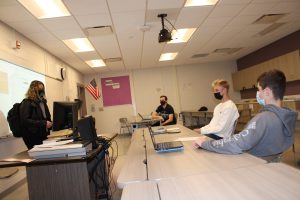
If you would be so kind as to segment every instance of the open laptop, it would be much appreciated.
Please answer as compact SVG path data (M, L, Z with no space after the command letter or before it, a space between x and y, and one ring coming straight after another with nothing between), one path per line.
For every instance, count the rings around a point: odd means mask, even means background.
M152 129L152 127L149 127L149 131L151 138L155 151L159 153L164 152L169 152L182 151L184 148L183 143L180 141L174 141L168 142L156 143L155 140L154 135Z
M153 119L150 117L144 117L139 113L137 114L141 117L142 121L149 121Z

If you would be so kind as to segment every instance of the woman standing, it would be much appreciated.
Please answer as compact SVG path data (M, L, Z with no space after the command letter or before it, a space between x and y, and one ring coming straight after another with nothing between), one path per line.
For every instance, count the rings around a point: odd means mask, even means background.
M21 122L23 130L23 139L28 149L32 149L34 145L42 144L43 140L47 139L47 135L49 135L50 128L52 127L51 116L48 108L47 103L45 96L45 88L43 83L36 80L31 82L30 86L26 94L26 98L23 101L20 107L20 114Z

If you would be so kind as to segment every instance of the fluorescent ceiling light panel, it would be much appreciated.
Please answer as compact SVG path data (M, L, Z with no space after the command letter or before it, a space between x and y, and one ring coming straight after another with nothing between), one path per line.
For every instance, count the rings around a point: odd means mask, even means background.
M36 17L39 19L50 18L61 17L66 16L70 16L70 13L62 2L61 0L18 0L26 9Z
M102 59L97 59L93 60L85 61L90 67L102 67L106 66L106 65Z
M87 38L74 38L76 39L63 40L63 41L72 51L77 52L83 52L94 51L94 49L93 47Z
M159 61L163 61L174 60L176 57L178 53L177 52L175 53L165 53L161 54Z
M203 6L214 5L219 1L217 0L187 0L184 7L199 6Z
M188 41L194 32L195 32L196 28L192 28L188 29L181 29L173 30L172 33L172 40L167 43L183 43Z

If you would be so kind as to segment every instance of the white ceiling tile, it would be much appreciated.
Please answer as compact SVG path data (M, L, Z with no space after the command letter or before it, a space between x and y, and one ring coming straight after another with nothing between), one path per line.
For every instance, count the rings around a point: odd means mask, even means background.
M93 70L93 73L102 73L109 72L110 71L108 67L97 67L99 68L95 68L91 69Z
M144 36L143 55L142 53L141 63L142 67L155 67L158 62L160 56L166 43L159 43L157 40L157 34L159 34L155 31L148 31L150 32L146 32Z
M251 2L253 0L219 0L218 5L234 4L247 4Z
M85 15L98 14L102 14L109 13L108 8L106 2L106 0L63 0L66 6L70 12L71 13L74 15Z
M275 13L283 13L296 12L300 12L300 1L294 2L289 2L283 1L285 2L280 1L282 2L278 4L270 10L270 12Z
M220 18L208 18L204 21L200 27L201 28L214 27L218 27L222 28L224 26L229 23L229 21L233 18L231 17L222 17Z
M270 24L251 24L249 25L244 27L242 32L240 33L243 34L248 37L249 36L253 34L253 33L257 33L261 31L270 26Z
M79 27L78 23L75 20L72 16L67 16L69 17L50 18L40 20L41 24L43 24L47 29L51 31L60 30L71 29L75 29Z
M39 33L43 34L41 32L45 33L47 30L36 20L28 20L26 21L20 21L10 22L10 26L17 30L18 31L26 35L28 34L35 33Z
M215 7L209 16L210 17L214 18L227 17L231 17L235 16L247 5L243 4L239 4L241 5L219 5Z
M42 42L46 42L49 41L50 43L53 42L62 42L58 40L55 36L48 32L44 31L45 32L39 32L29 33L25 35L32 40L37 43L41 46L46 45Z
M141 10L145 11L146 7L146 0L125 0L127 1L119 0L110 0L108 1L109 9L111 13L121 12L136 11Z
M185 0L162 0L164 1L160 0L148 0L148 8L149 10L160 9L178 8L182 8L184 6L185 2Z
M166 17L173 25L180 12L180 9L176 8L171 8L173 9L161 9L151 10L147 10L146 15L146 23L148 24L150 22L161 22L161 18L158 17L159 14L167 14L167 17ZM167 21L166 24L168 23Z
M44 48L49 51L54 55L56 55L58 57L64 57L62 58L70 57L74 57L75 55L63 42L59 41L45 41L42 43L39 44L45 44L47 48ZM76 58L78 59L77 56Z
M111 62L107 63L108 68L109 66L110 71L118 71L125 70L125 69L124 65L122 61L118 61L120 62Z
M253 0L252 3L275 3L273 2L277 3L283 0Z
M60 18L39 20L35 18L22 6L15 0L0 0L0 20L12 27L64 62L85 74L103 73L110 71L121 71L142 68L171 66L169 65L191 64L213 62L238 58L254 51L300 29L300 17L299 0L243 0L219 0L216 6L182 8L186 0L129 0L125 1L117 0L62 0L73 16ZM177 28L198 28L188 43L174 44L158 43L158 34L161 29L161 22L157 15L163 13L168 13L167 19ZM86 36L85 28L104 25L112 25L114 34L88 38L97 51L79 54L73 52L60 40ZM254 25L253 22L264 14L271 14L275 12L286 13L288 14L277 22L289 22L278 29L262 37L256 34L263 29L269 25ZM119 62L107 63L107 67L101 68L91 68L83 60L96 58L95 57L109 58L122 57L123 61ZM212 54L204 58L191 59L194 54L201 53L209 53L215 49L226 47L243 47L243 49L232 55ZM162 52L180 52L174 61L166 62L159 62L158 60ZM150 26L150 30L145 32L139 30L145 25ZM171 25L165 22L166 26L171 29Z
M82 28L94 27L99 26L103 26L112 25L112 24L111 20L110 15L106 14L94 14L96 15L91 15L77 16L75 17L78 22Z
M82 38L86 37L86 36L82 30L79 27L75 29L59 30L52 31L52 32L55 36L61 40L63 40L75 38Z
M163 48L163 53L174 52L180 52L186 44L187 43L180 43L176 44L169 44L165 45L164 50Z
M16 1L12 0L1 0L0 3L0 5L1 7L6 6L15 6L20 4Z
M272 14L269 11L279 3L277 2L272 2L268 3L253 3L249 4L246 8L241 11L240 15L257 15L257 14L261 15L268 14Z
M276 22L291 22L300 21L300 12L296 13L294 13L288 14L283 17Z
M14 6L0 6L0 17L1 21L6 22L24 21L29 20L35 20L35 18L23 7L19 4L18 4Z
M183 8L180 13L176 21L175 27L178 29L181 28L195 28L200 26L200 25L208 15L209 14L213 7L211 6L206 6L204 7L195 7Z
M90 37L89 39L100 54L101 55L103 59L110 58L121 57L121 55L117 41L114 35L106 35L108 36Z
M141 32L139 29L140 27L144 25L145 18L145 14L144 11L134 11L134 12L114 13L112 14L113 22L116 32L122 36L124 36L124 33L132 33ZM127 37L131 35L128 35L124 37Z
M96 59L101 59L101 58L96 51L93 51L89 52L82 52L76 53L79 58L82 58L80 59L84 61Z
M233 29L236 26L246 25L251 24L259 18L262 16L260 15L239 15L235 17L232 19L233 20L229 22L228 26L232 27Z

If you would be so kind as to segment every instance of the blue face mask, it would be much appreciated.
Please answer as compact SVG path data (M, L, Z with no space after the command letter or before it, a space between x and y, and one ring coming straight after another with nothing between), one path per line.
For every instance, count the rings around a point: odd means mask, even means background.
M258 90L256 94L256 99L259 104L263 106L265 105L265 100L261 98L260 99L259 92Z

